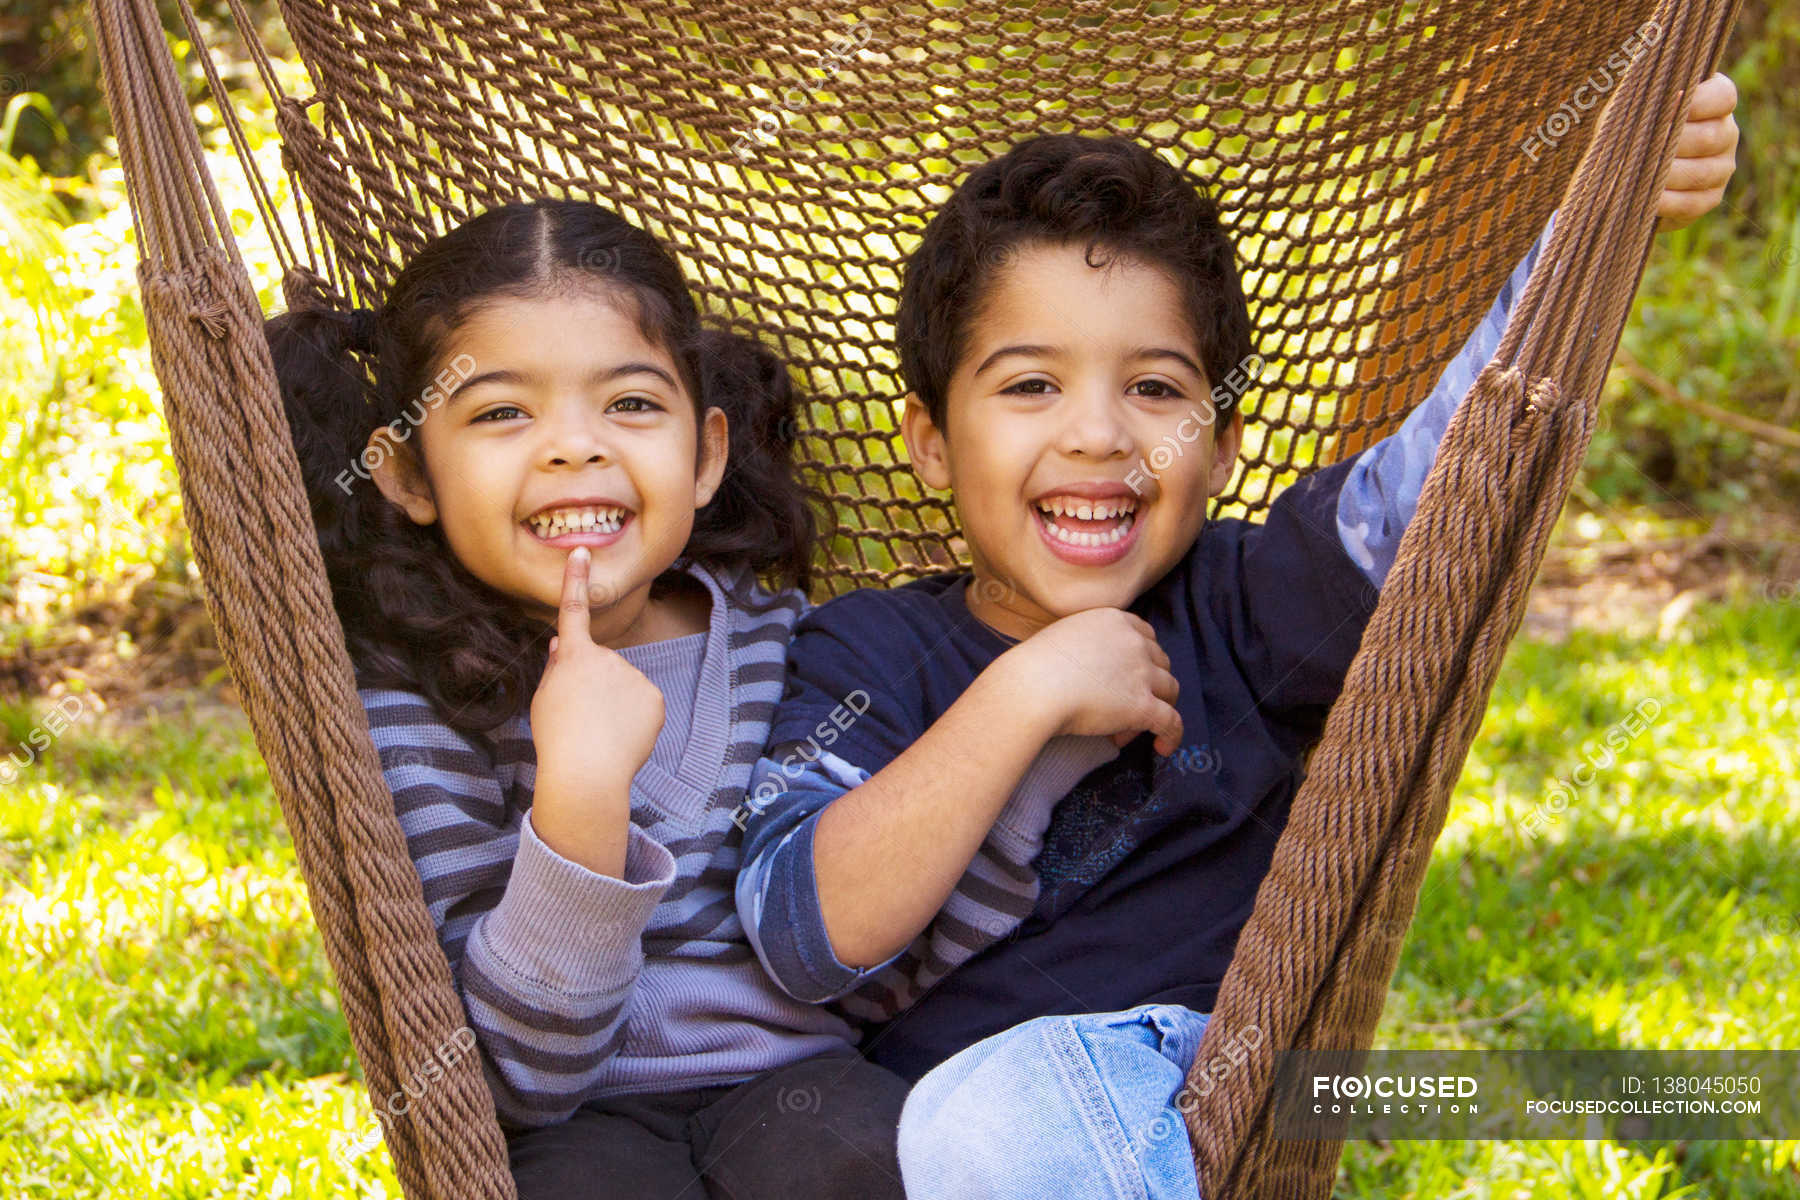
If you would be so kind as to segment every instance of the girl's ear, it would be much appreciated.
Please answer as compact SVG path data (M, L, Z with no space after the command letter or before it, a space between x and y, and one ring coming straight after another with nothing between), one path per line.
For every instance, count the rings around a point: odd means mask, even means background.
M728 460L728 443L729 429L727 415L718 407L708 407L703 418L700 441L700 460L696 474L694 506L698 509L710 502L721 484Z
M946 440L942 431L935 423L916 392L908 392L901 423L901 433L916 474L930 487L942 490L952 485L948 466Z
M373 431L368 440L365 459L371 451L379 457L371 470L373 480L386 499L401 509L417 524L428 525L437 520L438 512L430 486L412 449L393 437L388 427L383 426ZM418 431L409 429L409 435Z
M1215 419L1212 468L1209 480L1209 497L1223 492L1235 474L1243 436L1244 419L1241 407L1233 406L1228 422L1220 423Z

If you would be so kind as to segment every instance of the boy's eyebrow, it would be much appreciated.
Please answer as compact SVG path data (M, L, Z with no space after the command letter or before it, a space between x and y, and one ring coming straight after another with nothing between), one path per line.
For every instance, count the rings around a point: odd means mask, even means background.
M973 374L978 376L995 364L998 360L1008 357L1045 357L1056 353L1056 347L1041 345L1010 345L999 348L986 357L976 368ZM1164 347L1143 347L1130 354L1131 361L1165 359L1177 361L1185 366L1201 379L1207 379L1205 371L1192 357L1176 349Z
M1203 380L1207 378L1204 369L1188 355L1176 349L1164 347L1146 347L1138 350L1131 356L1133 360L1152 359L1170 359L1180 362Z
M596 369L583 380L587 385L602 384L633 374L651 374L673 388L679 388L679 383L667 370L653 363L643 362L628 362L609 367ZM461 382L448 396L448 400L454 400L457 396L479 384L489 382L512 384L525 384L530 382L532 377L523 373L503 368L481 373Z

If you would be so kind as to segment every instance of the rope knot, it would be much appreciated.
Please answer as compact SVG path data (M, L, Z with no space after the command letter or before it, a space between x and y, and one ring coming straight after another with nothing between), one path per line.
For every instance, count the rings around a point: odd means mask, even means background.
M209 299L197 300L190 311L189 316L200 323L210 337L216 340L221 340L226 337L228 330L229 307L220 299L213 297Z

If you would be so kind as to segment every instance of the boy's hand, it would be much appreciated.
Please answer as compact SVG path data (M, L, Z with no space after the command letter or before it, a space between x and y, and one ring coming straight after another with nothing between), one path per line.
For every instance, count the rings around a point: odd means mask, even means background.
M551 639L548 662L530 706L530 723L538 761L532 823L541 840L566 857L607 875L621 871L631 781L647 760L664 722L664 699L658 688L619 654L592 641L588 603L589 549L577 546L567 559L556 636ZM618 850L617 867L612 867L612 850Z
M1113 608L1098 608L1061 618L1007 652L1024 672L1025 696L1047 698L1061 713L1055 734L1108 736L1121 747L1143 730L1154 733L1156 753L1170 755L1181 745L1183 721L1174 706L1179 690L1168 656L1156 642L1151 625L1135 615Z
M1666 232L1686 227L1722 202L1725 190L1734 173L1739 131L1733 114L1739 97L1730 77L1717 72L1694 88L1670 172L1658 204L1658 232Z

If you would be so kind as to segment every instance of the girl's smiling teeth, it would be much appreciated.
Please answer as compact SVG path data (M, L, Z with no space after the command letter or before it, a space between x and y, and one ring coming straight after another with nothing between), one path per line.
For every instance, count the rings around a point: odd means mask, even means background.
M617 506L591 506L554 507L529 516L525 523L541 538L549 539L572 533L610 534L618 532L631 515L628 509Z
M1100 547L1117 543L1129 535L1135 520L1137 500L1130 497L1097 500L1075 497L1053 496L1035 502L1033 508L1046 533L1063 544L1078 547Z

